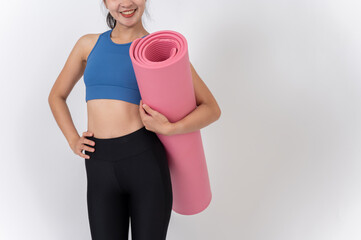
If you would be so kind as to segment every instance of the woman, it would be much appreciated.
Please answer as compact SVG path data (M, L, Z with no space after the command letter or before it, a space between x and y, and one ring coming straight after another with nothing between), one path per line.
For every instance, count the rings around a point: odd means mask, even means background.
M129 217L131 221L132 240L164 240L166 236L172 208L172 187L165 149L155 133L167 135L180 134L196 131L219 119L221 113L216 100L190 64L198 108L177 122L170 123L165 116L142 103L128 49L134 40L150 34L143 27L141 18L145 8L145 0L102 0L109 12L107 18L108 26L112 29L99 34L87 34L79 38L71 52L49 95L49 104L57 123L74 153L84 158L87 176L87 201L89 222L92 240L115 240L128 239ZM88 130L79 136L71 117L66 100L72 89L83 74L86 87L86 97L88 116Z

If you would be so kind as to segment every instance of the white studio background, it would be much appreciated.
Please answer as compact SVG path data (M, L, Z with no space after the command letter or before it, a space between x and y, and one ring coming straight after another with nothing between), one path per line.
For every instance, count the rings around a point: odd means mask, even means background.
M212 202L205 211L197 215L185 216L172 212L167 240L233 240L237 239L258 240L361 240L361 108L361 27L361 2L354 0L327 0L285 1L281 0L219 1L179 1L149 0L150 21L144 14L145 27L150 32L169 29L182 33L188 39L190 60L219 103L223 114L218 121L201 130L213 195ZM47 98L51 88L76 41L84 34L105 32L108 28L105 21L106 12L100 0L88 1L1 1L0 6L0 62L1 78L0 99L1 105L0 240L90 240L86 206L86 173L83 159L72 152L51 113ZM67 101L74 122L80 134L86 130L85 86L82 78L74 88Z

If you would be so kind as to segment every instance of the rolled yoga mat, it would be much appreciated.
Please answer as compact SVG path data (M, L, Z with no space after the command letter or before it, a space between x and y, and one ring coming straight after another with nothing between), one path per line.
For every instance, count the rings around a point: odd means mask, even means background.
M196 108L196 100L195 96L188 52L188 45L185 37L176 31L168 30L162 30L150 34L143 38L139 38L133 41L129 50L131 60L134 70L143 103L147 104L148 106L166 116L170 122L175 122L183 118ZM212 196L204 151L201 136L200 129L194 132L183 134L179 134L168 136L156 133L165 147L171 176L173 196L173 210L179 214L188 215L196 214L201 212L209 206Z

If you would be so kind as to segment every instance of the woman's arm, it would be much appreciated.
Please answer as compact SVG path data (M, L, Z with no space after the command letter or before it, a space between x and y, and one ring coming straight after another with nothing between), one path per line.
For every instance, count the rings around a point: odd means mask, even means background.
M221 111L214 97L206 85L199 76L191 63L191 69L196 99L196 103L197 107L190 113L180 120L171 124L169 130L169 135L187 133L195 131L200 129L218 120L221 114Z
M48 100L51 110L58 125L70 145L74 142L80 137L75 127L71 117L69 109L66 103L67 98L74 86L82 76L85 68L86 63L83 57L85 41L87 41L84 36L77 41L70 54L63 68L55 82L52 88L48 97Z

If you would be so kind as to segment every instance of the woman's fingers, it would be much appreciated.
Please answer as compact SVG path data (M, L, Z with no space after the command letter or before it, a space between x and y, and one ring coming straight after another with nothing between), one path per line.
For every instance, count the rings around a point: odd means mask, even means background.
M83 139L83 144L87 144L93 146L95 145L95 142L90 140L86 138Z
M90 140L85 137L88 137L93 136L93 133L87 131L82 133L82 137L80 137L78 144L79 144L79 148L78 155L82 157L83 158L89 159L90 157L90 156L83 153L83 150L90 152L94 152L96 148L90 147L95 145L95 142ZM91 145L89 146L87 146L87 145ZM86 145L84 144L88 144Z
M94 152L95 150L95 148L90 147L83 144L82 146L82 150L83 149L90 152Z
M83 144L80 148L80 152L79 150L78 155L82 157L83 158L89 159L90 157L90 156L85 154L84 152L83 154L83 150L90 152L94 152L95 150L93 149L92 151L91 148L84 145Z
M87 156L89 155L83 154L81 151L78 155L82 157L83 158L89 159L91 157Z

